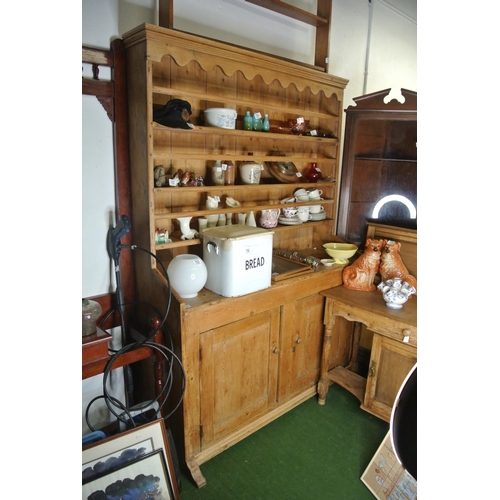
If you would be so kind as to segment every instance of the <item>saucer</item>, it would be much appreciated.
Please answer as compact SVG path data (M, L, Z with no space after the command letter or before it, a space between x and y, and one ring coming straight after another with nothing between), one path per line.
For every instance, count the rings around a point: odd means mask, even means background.
M285 225L298 225L303 223L301 219L297 216L287 218L287 217L280 216L279 219L279 223Z
M326 219L326 212L324 209L317 213L310 213L311 217L311 220L316 221L322 220Z

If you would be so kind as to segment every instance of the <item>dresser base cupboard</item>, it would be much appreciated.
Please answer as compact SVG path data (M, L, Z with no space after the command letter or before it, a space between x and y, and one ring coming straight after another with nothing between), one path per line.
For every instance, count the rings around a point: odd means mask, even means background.
M320 291L341 284L341 270L325 270L274 284L268 289L235 298L224 298L206 290L201 291L197 298L184 300L174 297L169 318L168 328L179 351L186 374L186 389L182 406L169 422L178 438L183 437L182 453L196 483L201 487L205 482L200 465L316 394L316 388L319 378L323 330L324 298L319 295ZM329 368L347 364L352 351L352 324L346 321L338 321L337 344L331 348ZM159 276L159 293L163 285Z
M296 226L280 225L273 229L273 248L284 251L296 251L325 258L322 243L334 241L338 187L338 152L341 129L343 92L348 80L326 74L316 69L196 36L145 24L123 35L127 58L132 214L132 230L135 244L149 252L135 252L136 287L139 300L153 304L160 312L169 307L166 331L172 339L174 351L181 361L185 374L185 386L181 387L182 374L177 370L171 398L172 404L182 397L182 403L168 419L180 458L187 464L197 486L206 484L200 465L314 395L319 377L323 326L324 299L318 292L342 284L342 266L323 267L313 272L275 282L269 288L240 297L224 297L203 288L195 298L181 299L173 289L171 302L168 306L168 283L163 270L176 255L188 253L204 256L201 238L182 239L177 218L191 216L191 228L198 230L198 218L221 213L237 224L237 212L254 212L257 219L261 210L285 207L282 201L300 187L311 187L301 175L293 182L283 182L273 175L268 164L271 154L276 162L292 162L300 175L315 162L325 179L321 186L325 218ZM187 100L192 106L192 130L165 127L152 121L153 110L163 106L171 99ZM331 349L330 368L347 363L352 347L352 326L347 322L339 322L338 345ZM163 166L168 176L180 170L205 179L203 186L173 187L156 185L156 166ZM227 107L237 110L236 128L232 130L205 126L203 111L212 107ZM211 185L210 169L217 160L236 166L235 183L230 185ZM263 166L260 184L242 185L237 167L250 158ZM243 118L247 111L269 114L271 132L243 131ZM321 133L306 135L281 134L283 125L300 117L309 121L309 128ZM207 196L219 196L220 202L216 210L207 210ZM156 228L168 231L170 241L160 243L156 238ZM236 210L224 204L228 196L241 202Z

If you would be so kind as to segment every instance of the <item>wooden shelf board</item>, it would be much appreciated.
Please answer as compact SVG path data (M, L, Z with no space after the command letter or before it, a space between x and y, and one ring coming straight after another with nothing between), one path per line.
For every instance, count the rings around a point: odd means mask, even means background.
M329 379L334 383L336 383L355 395L362 403L364 401L364 397L366 386L366 379L342 366L339 366L327 373Z
M325 142L338 142L338 138L334 137L323 137L311 135L285 134L270 132L262 132L234 129L224 129L216 127L204 126L195 125L195 129L185 129L173 128L162 125L155 122L153 125L153 131L180 132L190 134L207 134L212 136L218 133L231 136L232 135L241 136L246 138L249 137L267 139L271 138L277 140L291 140L295 141L298 139L310 141L318 143ZM248 158L243 155L243 160ZM284 161L289 160L288 156ZM272 157L277 158L277 162L280 157Z
M204 101L208 100L223 103L227 106L231 104L243 108L254 108L256 105L255 101L246 101L241 99L233 98L221 95L210 94L187 90L182 90L153 83L153 94L165 95L170 98L197 99ZM286 108L286 115L293 115L302 116L305 114L312 117L318 117L328 119L340 119L339 114L335 114L310 110L305 110L302 108L296 108L289 106L285 103L279 105L265 102L266 110L281 112Z
M299 229L302 229L314 226L322 225L326 222L333 222L332 219L327 218L320 221L307 221L302 224L298 225L282 225L278 224L275 228L269 229L274 232L291 231ZM155 249L156 251L169 249L174 248L184 247L197 245L202 243L202 240L198 238L195 238L191 240L178 240L163 244L155 245Z
M215 213L220 214L267 210L267 209L284 208L291 205L289 204L276 204L262 203L264 204L243 206L232 208L220 208L214 211L206 210L191 210L184 212L161 212L159 211L155 212L155 218L160 219L173 219L184 216L198 217L201 216L211 215ZM316 204L310 201L311 202L295 202L292 206L306 206ZM334 199L326 199L319 202L323 205L330 205L334 203Z

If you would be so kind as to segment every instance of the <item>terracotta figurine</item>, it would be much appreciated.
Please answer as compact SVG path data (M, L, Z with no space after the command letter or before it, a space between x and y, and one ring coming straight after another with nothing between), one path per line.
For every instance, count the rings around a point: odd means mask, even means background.
M362 291L371 291L375 290L374 280L379 269L380 264L381 252L387 240L373 240L369 238L366 241L364 253L352 264L344 268L343 273L343 282L344 286L350 289Z
M401 278L402 282L406 282L417 290L417 281L415 277L410 274L403 262L399 252L401 247L401 243L390 240L385 243L381 256L381 261L379 270L382 282L386 282L388 279Z

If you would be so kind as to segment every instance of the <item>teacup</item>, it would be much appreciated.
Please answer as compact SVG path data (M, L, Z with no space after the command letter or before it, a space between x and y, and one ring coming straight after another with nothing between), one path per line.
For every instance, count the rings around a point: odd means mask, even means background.
M309 208L310 213L319 213L323 211L324 211L324 207L320 205L310 205Z
M279 202L283 204L292 203L296 201L296 198L294 197L288 197L283 199Z
M319 199L323 193L323 191L319 189L314 189L310 191L309 191L308 195L309 199L315 200L313 199Z
M298 211L297 208L293 207L287 207L283 209L283 212L286 218L289 218L297 216Z
M297 201L301 202L305 202L310 201L310 200L309 196L305 195L300 195L302 196L297 196Z
M294 192L294 196L296 197L303 196L308 196L308 191L302 188L300 188Z
M303 206L305 207L300 207L298 208L298 212L297 214L299 218L302 222L307 222L305 221L311 220L312 217L309 212L309 207Z
M262 210L260 216L259 225L264 228L272 228L276 227L278 223L278 219L281 212L279 208L273 209Z

